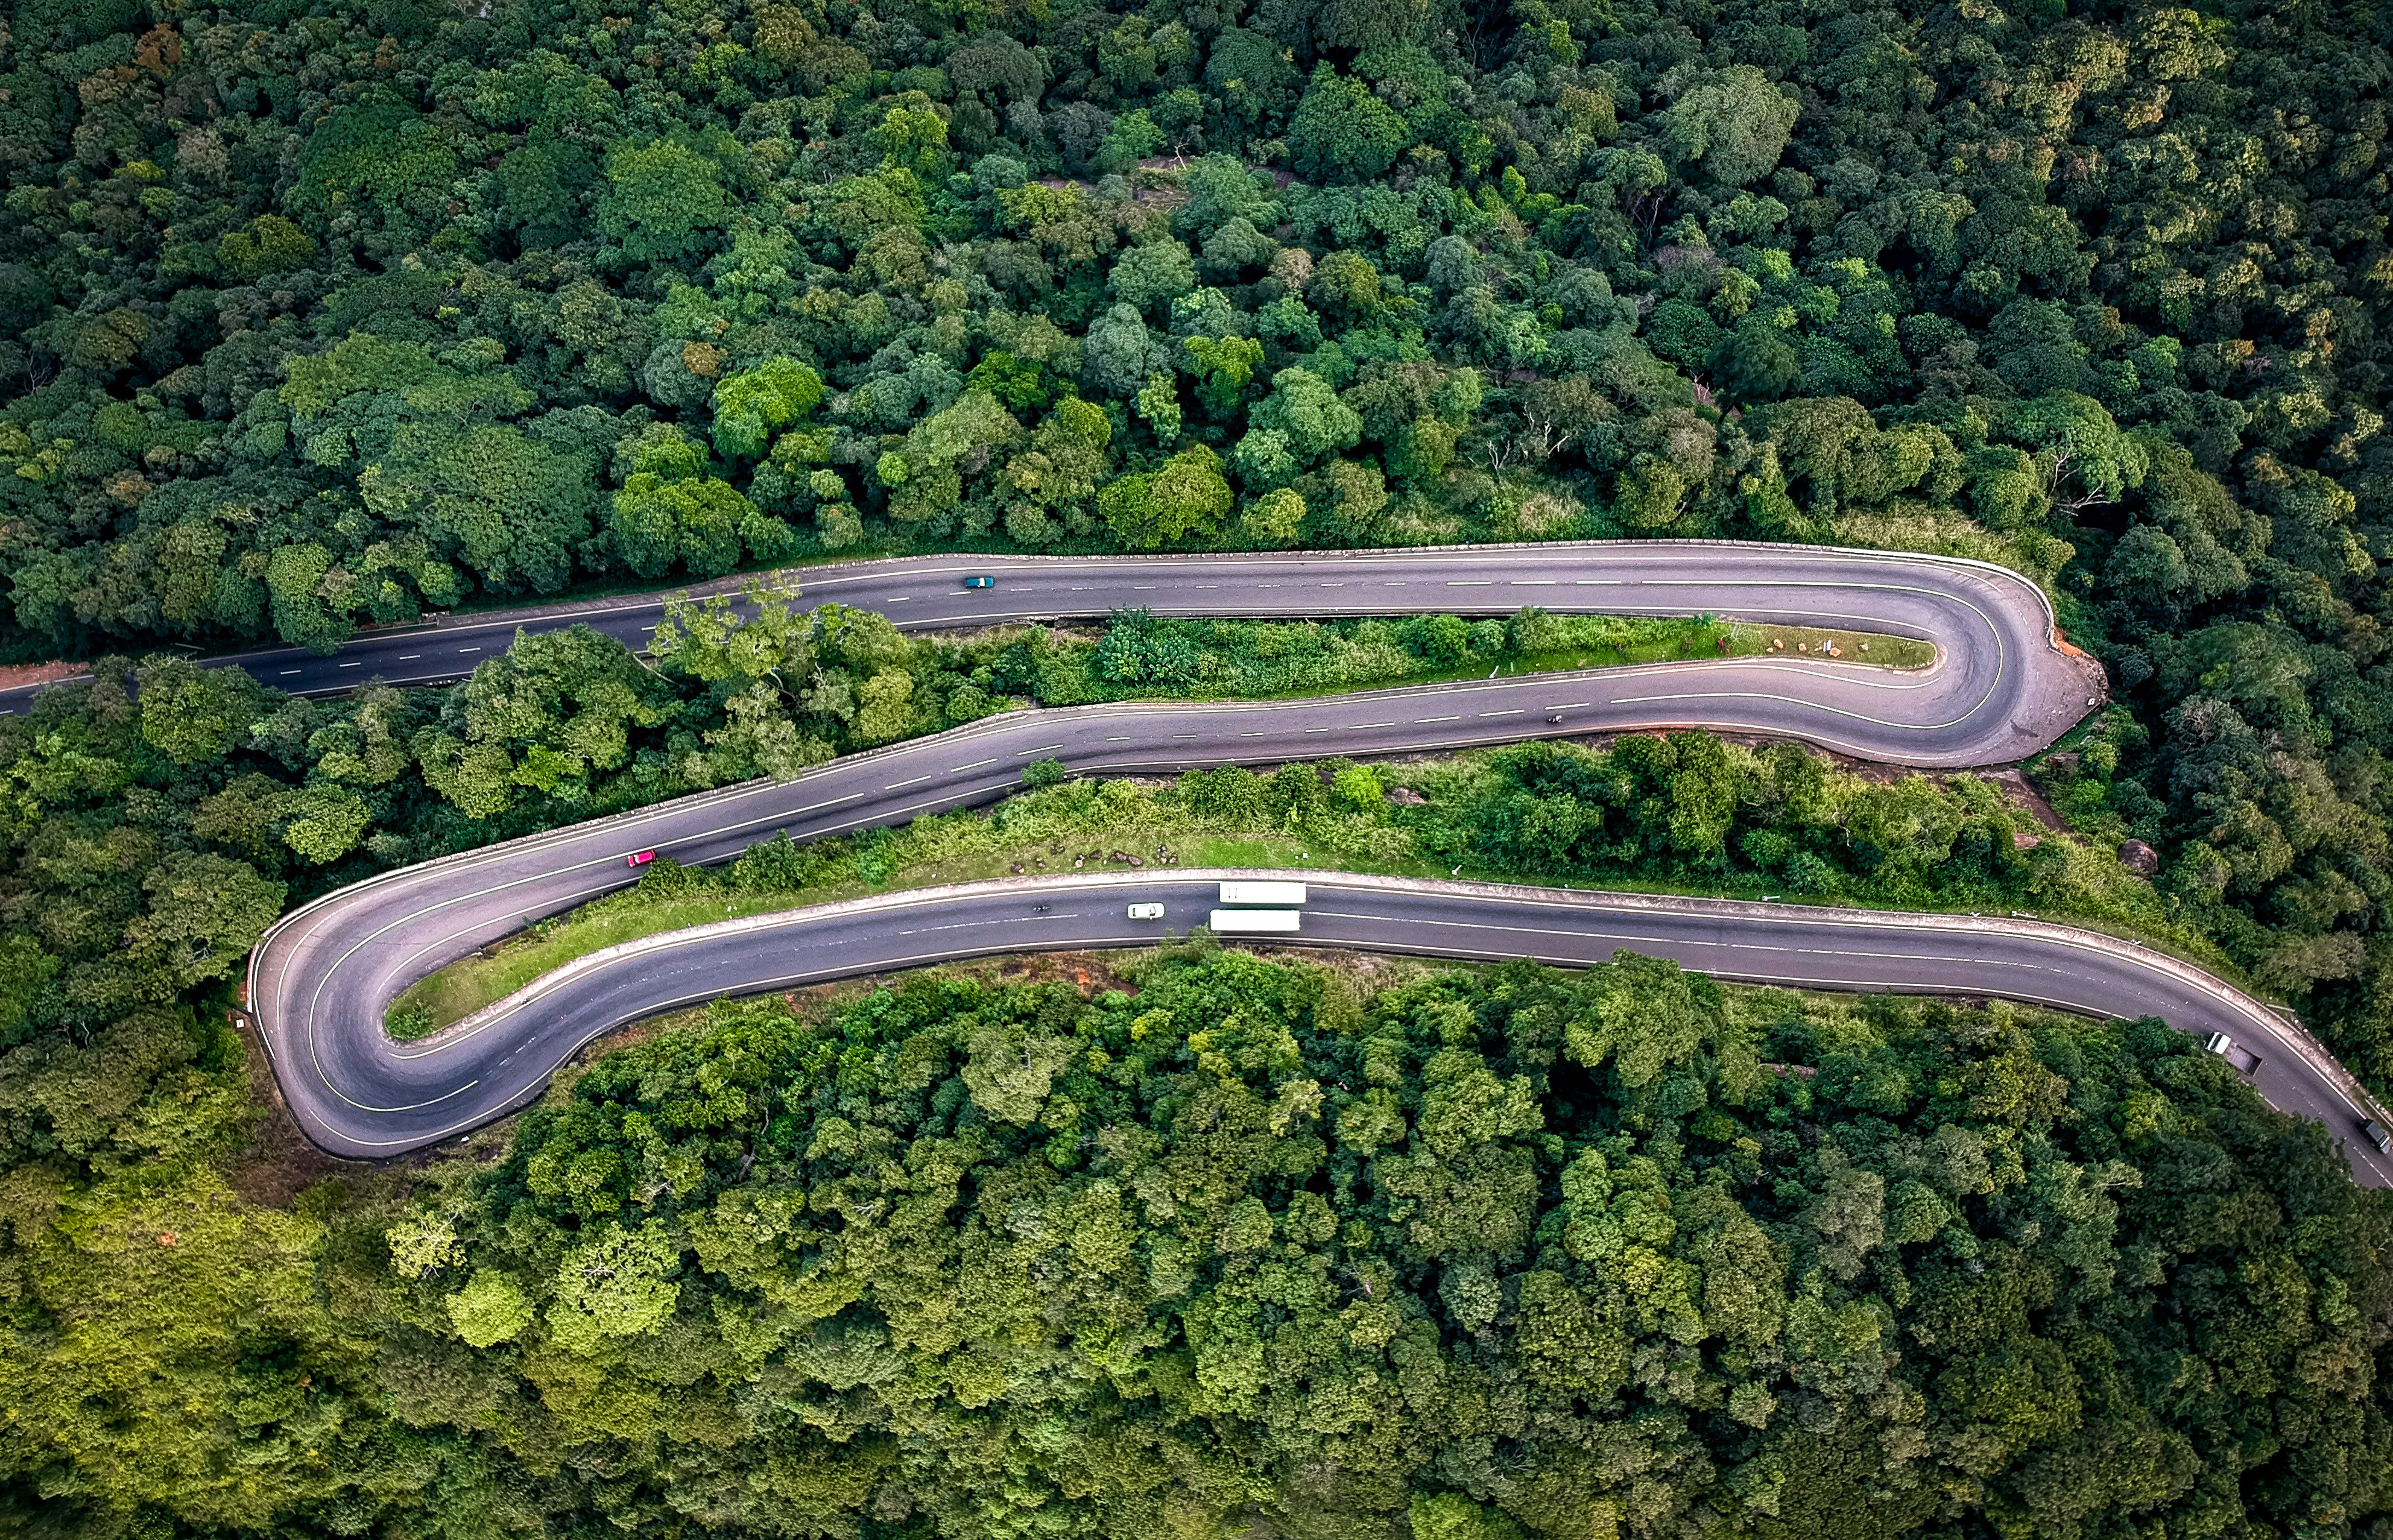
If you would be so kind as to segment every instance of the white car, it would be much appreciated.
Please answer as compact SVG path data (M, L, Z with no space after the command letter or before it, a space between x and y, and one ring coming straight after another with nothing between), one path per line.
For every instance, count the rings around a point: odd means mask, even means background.
M1164 918L1165 907L1162 903L1146 902L1129 905L1127 912L1128 918L1133 920L1153 920Z

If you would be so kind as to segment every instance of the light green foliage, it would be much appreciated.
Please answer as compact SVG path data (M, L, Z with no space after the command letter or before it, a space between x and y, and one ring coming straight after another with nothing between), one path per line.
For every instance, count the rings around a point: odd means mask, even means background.
M1202 443L1170 458L1160 470L1121 477L1104 489L1097 499L1100 514L1118 540L1133 549L1152 549L1211 537L1235 502L1222 473L1220 458Z
M1812 516L1825 522L1845 506L1874 506L1915 489L1947 497L1958 487L1964 463L1944 433L1931 426L1908 426L1881 431L1854 401L1837 398L1785 400L1755 414L1761 429L1776 446L1790 496L1798 489Z
M316 249L315 242L287 218L269 213L254 218L247 228L229 231L218 240L217 255L226 266L243 278L254 279L292 268L305 263Z
M1053 515L1077 511L1095 495L1105 463L1105 452L1113 436L1111 423L1102 409L1074 397L1062 400L1031 437L1027 449L1010 457L998 481L1007 504L1006 524L1009 532L1033 545L1048 543L1062 533Z
M1409 138L1405 121L1377 98L1361 80L1338 73L1328 62L1318 64L1289 125L1298 169L1321 180L1368 181L1388 172ZM1352 0L1346 0L1351 8L1362 8Z
M556 435L531 436L510 427L485 424L454 435L439 429L403 428L395 436L391 457L360 472L358 484L367 507L395 524L423 529L436 553L481 574L492 588L555 592L573 570L574 548L595 523L600 445Z
M883 151L885 167L899 168L920 178L934 179L943 175L948 162L948 123L923 93L907 92L886 111L874 134Z
M1780 158L1799 113L1793 97L1780 91L1763 72L1745 64L1716 73L1688 71L1672 91L1675 98L1664 121L1665 140L1678 157L1698 163L1710 181L1731 188L1747 185L1769 174Z
M1188 249L1179 241L1167 240L1131 247L1115 261L1107 284L1121 301L1141 310L1150 310L1195 288L1196 275Z
M1184 418L1178 396L1176 380L1170 374L1158 372L1149 376L1148 382L1133 401L1133 410L1150 424L1158 442L1168 447L1177 442L1182 433Z
M1249 412L1250 433L1278 433L1290 454L1308 462L1338 450L1354 447L1362 436L1362 418L1340 398L1328 383L1308 370L1293 367L1279 371L1273 378L1273 392Z
M437 722L419 730L412 745L425 784L471 818L486 818L507 810L525 790L574 807L589 796L594 774L614 770L628 759L632 729L658 724L671 713L667 692L618 645L583 627L520 637L505 654L484 664L445 703Z
M1019 422L986 392L967 391L952 405L924 419L908 434L901 450L883 455L879 472L883 481L891 485L890 516L903 521L920 521L953 512L970 489L977 494L1004 464L997 454L1027 437Z
M1159 349L1135 307L1124 302L1115 305L1091 325L1083 346L1083 376L1089 385L1099 393L1118 398L1133 395L1159 361Z
M143 876L144 911L124 925L125 946L135 960L179 987L224 977L240 963L281 911L285 888L242 863L213 855L177 852L163 856Z
M1408 1517L1413 1534L1420 1540L1518 1540L1523 1532L1517 1522L1500 1511L1484 1507L1458 1494L1446 1493L1429 1497L1415 1497L1411 1503Z
M608 1339L652 1334L669 1317L680 1290L670 1278L678 1267L678 1251L653 1220L634 1231L611 1223L567 1254L558 1265L544 1321L553 1338L569 1352L587 1356L604 1350ZM523 1322L513 1317L523 1302L520 1290L500 1276L469 1301L461 1314L454 1296L450 1309L462 1337L471 1327L488 1334L508 1325L520 1331ZM530 1179L537 1191L543 1180L536 1174ZM477 1282L492 1275L477 1269Z
M1197 398L1209 414L1217 421L1229 421L1238 410L1248 385L1265 360L1265 351L1255 339L1236 336L1211 337L1191 334L1182 343L1198 371Z
M2082 396L2065 393L2020 404L2008 414L2004 424L2007 434L2032 449L2048 497L2068 510L2116 502L2126 490L2141 486L2150 466L2149 452L2133 437L2122 431L2099 403Z
M373 810L357 792L336 785L320 782L287 794L282 803L284 843L307 861L318 865L328 865L354 850L373 818Z
M401 1278L417 1280L440 1270L450 1268L464 1258L459 1242L451 1218L427 1211L414 1214L392 1225L386 1233L393 1272Z
M327 222L351 204L421 218L446 189L457 167L457 155L442 125L399 106L353 106L332 113L310 133L299 156L294 206Z
M1268 546L1290 543L1297 539L1307 510L1303 496L1291 489L1283 488L1269 491L1253 501L1240 516L1240 532L1255 543Z
M459 1338L474 1349L486 1349L517 1338L533 1319L533 1308L520 1287L505 1272L487 1268L477 1270L464 1287L446 1297L443 1307Z
M557 412L519 426L488 420L520 414L534 399L503 364L504 348L487 338L434 355L426 346L356 331L322 355L292 359L277 398L290 411L307 460L327 467L355 467L357 492L367 510L398 529L416 531L416 541L360 553L360 578L379 568L392 594L406 604L400 575L435 605L454 602L452 560L477 572L494 589L555 591L572 572L575 544L587 536L596 511L595 473L607 424ZM282 573L267 565L277 622L286 638L309 644L338 633L341 618L326 603L336 592L348 604L384 611L383 602L332 582L333 551L324 549L321 568L313 557L287 559Z
M180 765L197 764L217 759L245 737L250 724L260 713L260 693L253 681L241 671L203 668L179 657L161 656L147 660L140 673L138 700L142 738Z
M726 376L715 387L713 399L714 448L724 458L758 458L765 453L772 434L808 416L823 398L822 381L811 366L779 356L752 370Z

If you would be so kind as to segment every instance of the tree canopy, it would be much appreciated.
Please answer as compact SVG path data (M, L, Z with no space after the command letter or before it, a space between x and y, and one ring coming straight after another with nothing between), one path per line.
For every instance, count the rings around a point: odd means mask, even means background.
M1839 778L1811 758L1687 736L1488 757L1420 805L1376 803L1367 767L1204 778L1185 797L1299 825L1343 816L1375 859L1995 909L2099 894L2295 1006L2366 1080L2393 1086L2393 661L2388 661L2387 17L2379 5L1512 0L927 6L887 0L177 6L28 0L0 39L0 662L87 661L97 678L0 724L0 1453L5 1522L77 1537L745 1533L874 1540L1073 1529L1465 1540L1680 1534L2349 1535L2381 1524L2379 1211L2167 1038L1963 1014L1741 1026L1698 985L1625 962L1595 982L1454 982L1436 1005L1190 959L1130 999L940 985L803 1031L761 1007L650 1052L639 1087L596 1076L482 1178L445 1174L400 1218L386 1186L306 1186L249 1148L257 1075L228 1016L245 948L284 907L360 874L1043 701L1335 685L1540 656L1536 618L1224 631L1126 618L1105 635L907 640L876 616L677 609L645 660L585 632L530 640L452 688L297 701L169 655L342 641L445 609L686 581L847 553L1345 547L1646 535L1826 542L1996 560L2046 585L2065 636L2107 665L2117 699L2014 786ZM1222 1013L1136 1028L1147 991ZM1746 1046L1817 1076L1744 1074Z

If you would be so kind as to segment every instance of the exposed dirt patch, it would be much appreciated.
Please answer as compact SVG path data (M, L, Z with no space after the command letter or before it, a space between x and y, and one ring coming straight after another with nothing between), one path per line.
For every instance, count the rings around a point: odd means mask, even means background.
M982 971L1005 984L1063 982L1074 984L1084 998L1115 989L1135 996L1139 985L1114 973L1111 965L1119 960L1118 955L1101 952L1062 952L1031 954L994 960L993 966L984 965Z
M252 1142L225 1164L222 1175L246 1203L287 1210L302 1193L331 1178L359 1179L376 1170L372 1165L335 1158L309 1142L279 1103L254 1126Z
M90 672L90 665L59 660L46 662L0 666L0 690L14 689L73 677Z
M249 1142L223 1164L224 1179L248 1203L287 1209L301 1193L332 1177L358 1178L375 1169L371 1164L333 1157L308 1141L286 1107L257 1030L244 1016L231 1018L244 1043L252 1101L255 1108Z
M1381 953L1327 948L1294 948L1239 943L1240 946L1265 961L1327 969L1351 980L1364 998L1425 974L1458 970L1468 971L1478 965L1467 961L1411 956L1398 953Z
M2067 826L2047 802L2026 779L2022 773L2015 768L1998 771L1976 773L1982 778L1996 785L2009 802L2030 813L2047 830L2065 833Z
M852 978L808 985L784 992L780 997L783 1003L795 1017L811 1024L820 1024L839 1009L872 992L880 984L873 978L856 979Z

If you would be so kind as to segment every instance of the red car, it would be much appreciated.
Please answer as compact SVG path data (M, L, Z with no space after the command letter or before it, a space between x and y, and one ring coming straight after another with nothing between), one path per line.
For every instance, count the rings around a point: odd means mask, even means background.
M630 855L626 858L626 866L632 868L637 868L652 862L656 856L655 850L646 850Z

